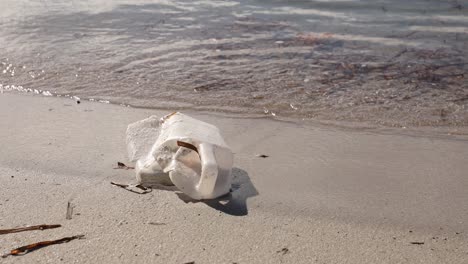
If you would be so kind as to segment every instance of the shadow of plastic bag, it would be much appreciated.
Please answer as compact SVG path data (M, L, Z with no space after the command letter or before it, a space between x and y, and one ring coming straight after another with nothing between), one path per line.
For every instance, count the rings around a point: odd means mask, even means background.
M215 199L205 200L196 200L192 199L180 191L176 193L178 197L186 203L196 203L201 202L207 205L212 208L230 215L239 216L243 216L248 214L247 199L255 196L259 194L251 181L249 176L247 172L241 169L237 168L233 168L232 172L233 176L231 191L230 193L223 196Z

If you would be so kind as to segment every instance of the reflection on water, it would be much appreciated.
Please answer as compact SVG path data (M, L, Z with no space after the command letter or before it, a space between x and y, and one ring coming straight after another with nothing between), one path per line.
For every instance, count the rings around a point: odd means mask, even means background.
M468 112L465 108L468 101L468 83L466 79L468 40L468 7L467 3L423 0L410 1L394 0L378 1L282 1L242 0L238 1L100 0L75 1L71 0L1 0L0 8L0 85L4 90L49 91L55 94L94 98L143 107L216 110L248 114L264 114L282 117L361 121L373 121L392 125L415 124L468 124Z

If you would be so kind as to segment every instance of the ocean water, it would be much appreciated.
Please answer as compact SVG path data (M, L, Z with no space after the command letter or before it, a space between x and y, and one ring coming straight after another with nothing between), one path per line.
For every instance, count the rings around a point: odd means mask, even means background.
M192 109L225 112L242 115L259 115L297 120L365 121L394 126L419 125L468 125L468 2L433 0L311 0L307 1L255 0L222 1L215 0L0 0L0 90L10 92L33 92L47 96L76 96L84 100L93 100L142 107L176 110Z

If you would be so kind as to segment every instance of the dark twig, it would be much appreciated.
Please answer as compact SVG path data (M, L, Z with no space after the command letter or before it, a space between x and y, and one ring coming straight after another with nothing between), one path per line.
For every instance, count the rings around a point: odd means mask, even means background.
M407 48L406 48L402 50L395 55L391 58L387 61L391 61L399 57L409 51L408 50Z
M282 249L277 251L277 253L282 253L282 255L284 255L288 253L289 253L289 249L285 247L286 248L282 248Z
M44 241L24 246L11 250L10 253L6 254L2 256L4 258L9 256L10 255L16 256L17 255L24 255L35 250L52 245L66 243L76 239L81 239L85 236L83 235L76 235L78 236L66 237L61 239L49 241Z
M24 232L22 231L40 230L51 229L61 227L61 225L48 225L42 224L44 225L40 225L25 227L10 229L8 229L0 230L0 235L13 233Z

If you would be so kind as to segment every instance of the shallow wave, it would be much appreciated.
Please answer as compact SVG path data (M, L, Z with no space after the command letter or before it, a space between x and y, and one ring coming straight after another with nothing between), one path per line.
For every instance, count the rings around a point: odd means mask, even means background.
M466 80L468 40L468 5L459 2L423 1L300 1L204 1L120 0L78 1L4 0L0 5L0 85L4 90L45 91L55 94L97 99L141 107L213 110L305 119L360 121L370 121L388 125L468 125L468 85Z

